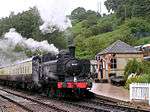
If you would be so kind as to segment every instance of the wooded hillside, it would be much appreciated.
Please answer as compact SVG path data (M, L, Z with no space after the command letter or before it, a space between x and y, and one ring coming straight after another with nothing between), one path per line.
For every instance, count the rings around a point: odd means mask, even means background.
M70 17L72 23L72 27L68 29L68 30L72 32L75 42L77 49L76 48L77 53L76 55L81 58L90 58L88 59L94 58L95 54L96 54L106 47L111 44L115 41L119 39L129 44L134 46L137 45L150 43L150 1L148 0L107 0L105 3L106 8L107 6L108 11L114 12L108 15L104 14L105 15L100 15L99 13L89 10L85 10L84 8L80 7L74 9L69 17Z

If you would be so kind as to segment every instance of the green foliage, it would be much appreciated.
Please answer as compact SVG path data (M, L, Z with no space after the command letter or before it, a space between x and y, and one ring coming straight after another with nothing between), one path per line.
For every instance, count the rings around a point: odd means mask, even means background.
M150 11L150 1L148 0L141 0L143 1L139 0L107 0L106 2L105 0L105 5L109 12L110 11L114 11L116 14L118 18L122 18L124 20L126 18L137 17L141 16L145 16L149 15Z
M127 89L129 89L129 85L133 83L150 83L150 74L143 74L143 75L129 78L126 82L124 87Z
M54 44L57 48L61 49L66 48L66 40L64 34L64 32L59 29L56 25L51 25L51 23L48 27L49 29L54 28L55 30L56 31L46 33L42 33L39 28L39 26L40 26L44 23L43 20L42 20L38 10L36 7L33 7L28 10L21 13L16 14L15 16L13 12L12 11L9 17L1 18L0 21L0 36L1 38L3 34L9 31L10 28L15 28L17 32L18 32L24 37L28 39L29 38L33 38L35 40L40 41L47 40L50 44ZM14 50L16 52L24 52L28 55L27 56L37 55L35 54L40 54L45 51L38 51L33 52L30 50L26 50L23 46L17 45Z
M71 21L73 26L78 23L82 21L87 20L88 24L91 25L96 24L97 19L102 16L97 12L91 10L87 10L87 11L83 8L81 7L79 7L75 9L71 12L71 16L70 14L69 17Z
M65 35L64 37L64 32L60 31L57 27L56 30L54 32L50 33L49 33L42 35L42 38L40 39L47 40L48 40L48 43L53 44L57 47L57 48L62 49L66 48L67 45Z
M146 22L148 21L141 18L133 18L131 19L127 21L126 20L124 25L130 28L131 34L132 34L136 37L144 37L150 35L150 26L149 22Z
M124 75L126 80L130 74L133 73L138 74L136 75L146 74L150 74L150 62L146 61L139 62L135 59L131 60L129 60L125 68L125 70Z
M140 83L150 83L150 74L144 74L141 76L139 76L138 81Z
M126 81L124 88L125 87L127 89L129 89L129 85L132 83L138 83L139 82L138 79L140 78L136 77L132 77L130 78Z
M139 40L136 41L135 45L140 45L149 44L150 42L150 36L146 37L144 37L139 39Z
M104 33L112 31L112 26L110 22L108 21L103 21L105 22L102 21L100 22L99 22L98 26L97 26L99 30L99 33Z
M123 2L123 0L106 0L105 3L104 3L108 11L110 12L111 10L116 12L118 10L119 6L121 6Z
M32 57L33 56L33 52L31 50L27 49L26 48L25 53L28 57Z
M38 32L40 32L39 30L39 26L42 25L43 22L36 7L32 8L29 9L31 10L25 11L23 12L16 15L15 16L12 12L11 15L8 17L0 19L0 35L1 35L6 32L11 28L14 28L25 37L27 38L31 38L31 37L37 40L39 39L36 37L39 37L39 33L37 35L33 35L33 33Z
M107 32L111 32L113 30L117 28L118 22L116 19L115 15L111 15L103 17L95 16L93 15L96 15L96 12L90 11L85 12L88 13L92 13L90 14L88 14L86 19L82 20L81 22L77 22L75 25L74 23L72 28L70 28L72 33L75 40L75 42L77 50L77 56L81 58L91 58L95 57L96 53L100 52L100 51L108 45L109 45L109 43L107 44L107 42L110 42L110 43L115 42L113 41L117 39L113 39L107 40L103 38L105 37L102 37L102 40L98 37L99 35ZM91 18L91 15L94 18L96 19L89 19L87 18ZM106 46L105 43L105 41L106 42ZM120 34L122 35L121 32Z
M142 63L143 69L143 73L146 74L150 74L150 62L148 61L143 61Z
M105 15L102 17L97 13L93 11L87 11L83 8L79 7L79 8L73 10L70 16L71 17L72 27L70 29L73 35L73 39L75 39L76 49L77 53L76 55L81 58L90 58L88 59L94 58L97 53L101 51L107 47L111 44L119 39L133 46L143 44L148 44L150 41L150 37L149 39L150 33L150 15L149 17L150 9L150 1L148 0L105 0L105 5L109 12L113 11L114 13L107 15Z
M85 24L85 21L80 22L73 26L72 29L73 34L76 41L75 42L77 46L77 49L84 49L84 51L85 53L79 53L83 51L83 50L78 50L77 55L80 54L84 54L85 57L91 57L92 55L93 59L97 53L104 49L111 44L119 39L133 46L138 45L144 43L148 43L150 39L149 37L145 38L142 37L145 36L149 35L150 29L149 29L150 24L145 20L141 18L134 18L127 20L121 25L117 27L117 23L111 22L111 18L114 22L117 19L113 16L115 15L109 15L112 17L100 17L102 18L98 20L98 24L96 25L94 25L90 27ZM97 49L92 52L89 52L89 49L93 47L89 46L88 47L88 43L91 43L92 46L91 39L89 38L95 38L97 41L96 45L95 43L96 48ZM109 30L109 28L111 29L110 31L106 30L104 30L108 28ZM92 30L93 26L96 28ZM81 37L81 42L77 41L80 40ZM95 31L96 33L94 34L93 32ZM80 55L82 59L82 57L83 55ZM85 55L89 55L87 56L85 56ZM84 22L84 26L83 24ZM102 24L102 28L101 26ZM89 30L90 28L91 30ZM84 46L83 44L84 42ZM114 31L111 31L112 30ZM82 45L79 45L80 44ZM94 44L93 45L94 47ZM83 48L84 47L86 48Z
M86 18L88 25L92 25L97 24L97 21L100 16L100 14L95 12L96 11L88 10L87 9L86 16L88 18Z
M140 62L139 63L136 59L130 60L129 60L125 68L124 76L126 80L131 73L136 73L134 74L141 75L139 74L143 73L143 64Z
M85 19L86 19L86 10L84 8L80 7L79 7L75 9L71 12L70 18L74 24L78 22L80 22Z
M18 45L15 46L14 51L15 52L20 52L24 51L24 48L18 44Z
M125 68L125 72L124 73L126 81L127 79L125 86L126 89L129 89L129 84L134 83L150 83L150 62L147 61L139 62L134 59L135 60L130 60L127 64ZM126 78L132 73L137 73L138 76L134 77L132 77L128 79Z

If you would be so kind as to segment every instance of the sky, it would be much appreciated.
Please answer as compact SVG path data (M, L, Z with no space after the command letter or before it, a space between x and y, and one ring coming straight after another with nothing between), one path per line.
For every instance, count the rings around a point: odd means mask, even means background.
M88 10L90 9L93 10L98 11L98 9L101 9L101 14L106 13L107 13L107 11L104 5L104 1L107 1L105 0L0 0L0 18L3 17L9 16L10 12L15 12L15 14L16 14L25 10L28 10L30 6L31 7L35 6L39 9L41 16L44 21L48 21L54 23L52 24L56 24L61 27L65 27L69 25L70 25L69 21L68 23L65 22L66 20L65 16L70 14L72 10L78 7L83 7ZM101 4L101 8L98 8L98 4Z

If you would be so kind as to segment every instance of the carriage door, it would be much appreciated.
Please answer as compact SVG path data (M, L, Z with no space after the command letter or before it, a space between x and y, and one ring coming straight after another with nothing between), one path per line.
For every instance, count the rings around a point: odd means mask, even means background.
M41 70L39 69L41 68L40 65L40 58L38 57L34 57L32 63L33 61L32 66L32 72L33 70L32 74L32 78L34 83L38 85L39 84L40 74Z

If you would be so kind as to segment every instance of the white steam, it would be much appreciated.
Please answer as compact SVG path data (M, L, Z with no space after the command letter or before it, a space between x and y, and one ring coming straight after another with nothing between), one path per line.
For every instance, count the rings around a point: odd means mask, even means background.
M39 28L43 34L52 33L56 30L56 28L54 24L51 23L53 22L45 22L44 24L39 27Z
M8 32L4 35L3 39L0 39L0 66L3 65L8 64L17 60L19 60L26 59L27 57L24 51L18 52L20 53L16 52L15 53L15 49L16 45L18 45L26 49L28 49L32 51L32 52L36 52L37 50L42 52L43 51L49 52L55 54L59 53L58 52L58 50L53 44L49 44L46 40L40 42L36 41L35 40L31 38L27 39L22 37L18 32L16 32L14 28L11 28L9 32Z
M26 54L24 52L20 52L18 53L14 52L14 48L10 43L8 40L4 39L0 39L0 67L2 65L6 65L11 63L12 62L16 61L17 60L21 60L27 58Z
M42 42L35 41L35 40L31 38L27 39L22 37L18 32L16 32L14 28L11 28L9 32L4 35L4 38L8 40L12 46L20 45L29 49L32 51L34 51L38 50L50 52L54 54L57 54L58 53L58 49L52 44L50 44L46 41L48 40L40 41Z

